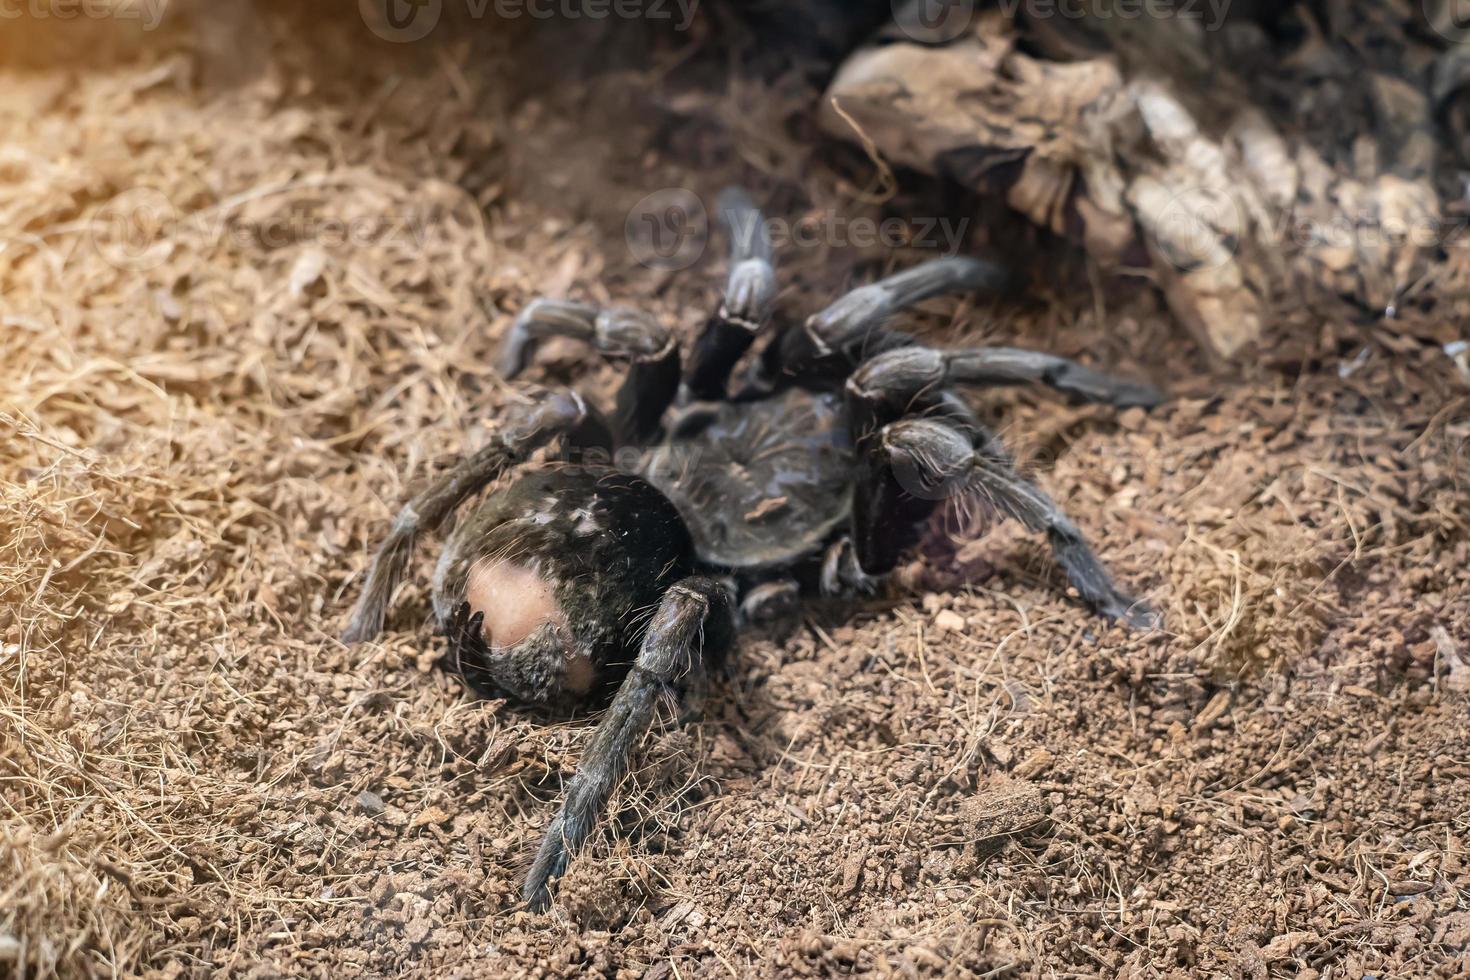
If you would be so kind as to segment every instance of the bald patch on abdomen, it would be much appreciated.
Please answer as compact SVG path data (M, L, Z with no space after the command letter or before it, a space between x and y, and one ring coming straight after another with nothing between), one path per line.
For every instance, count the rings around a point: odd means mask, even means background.
M512 561L493 561L474 566L466 577L465 598L472 611L484 613L482 636L490 649L513 647L544 626L564 624L564 615L556 600L554 585L533 569ZM570 691L584 693L591 688L593 677L592 665L587 658L568 649L563 674L563 685Z
M511 562L498 561L475 566L470 570L465 587L465 597L472 610L484 613L483 634L487 645L494 647L514 646L542 625L559 620L561 616L551 583L526 566Z

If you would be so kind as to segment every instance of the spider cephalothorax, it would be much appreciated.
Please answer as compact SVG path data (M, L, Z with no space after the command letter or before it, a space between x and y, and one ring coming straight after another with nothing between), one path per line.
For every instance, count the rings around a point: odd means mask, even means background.
M1153 620L1147 608L1117 589L1074 525L1042 491L1020 474L954 387L1039 382L1086 401L1150 407L1161 397L1148 385L1114 379L1061 357L1012 348L931 349L888 326L892 317L921 300L941 294L1000 288L1005 277L995 264L968 258L936 259L853 291L799 324L772 323L775 277L759 214L744 194L727 191L721 207L734 246L725 298L683 364L675 336L644 313L544 298L529 305L511 327L500 368L508 378L525 369L540 338L566 335L631 364L610 422L575 392L538 390L493 439L404 507L373 562L344 638L352 642L376 636L417 532L442 525L464 501L494 482L497 486L450 535L434 576L433 608L450 641L448 662L482 693L565 709L615 691L524 884L533 909L549 902L549 884L588 835L661 700L686 695L727 651L737 626L789 620L805 594L839 596L870 589L919 546L935 513L953 498L980 504L1048 535L1055 556L1083 601L1102 614L1140 626ZM732 386L733 370L761 332L772 336L746 376Z

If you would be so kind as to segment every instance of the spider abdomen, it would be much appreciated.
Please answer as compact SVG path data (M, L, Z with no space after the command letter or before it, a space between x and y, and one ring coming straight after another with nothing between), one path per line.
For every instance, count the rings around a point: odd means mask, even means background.
M619 682L634 658L646 617L670 585L690 574L695 559L691 538L678 512L662 493L642 478L606 467L557 464L520 472L508 486L486 498L450 535L436 575L433 602L442 625L448 626L461 602L483 615L484 662L454 664L478 689L524 702L563 706L579 702L592 690Z

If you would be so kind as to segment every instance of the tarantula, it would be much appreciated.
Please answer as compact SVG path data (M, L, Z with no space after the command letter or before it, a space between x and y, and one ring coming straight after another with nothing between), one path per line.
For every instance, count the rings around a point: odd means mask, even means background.
M417 533L443 524L463 501L514 470L449 536L433 578L433 611L450 641L447 661L480 694L565 710L612 695L523 885L531 909L546 908L551 883L586 840L662 701L695 693L732 645L737 626L790 623L803 595L843 596L869 590L918 546L932 517L950 498L963 497L1044 533L1081 601L1106 616L1148 626L1153 613L1117 588L1076 527L1046 494L1017 473L1005 450L953 388L1039 382L1083 401L1150 407L1162 397L1152 386L1109 377L1062 357L1007 347L935 350L886 325L893 316L930 296L1002 289L1006 273L994 263L963 257L936 259L854 290L800 324L774 322L776 278L759 212L743 192L727 191L720 200L732 254L725 295L682 368L677 338L648 314L554 299L536 299L514 320L499 368L508 379L520 373L543 338L570 336L630 365L610 420L571 390L539 391L492 439L403 507L372 563L343 640L364 641L377 635ZM762 332L771 337L735 382L735 367ZM533 463L533 454L554 444L561 450Z

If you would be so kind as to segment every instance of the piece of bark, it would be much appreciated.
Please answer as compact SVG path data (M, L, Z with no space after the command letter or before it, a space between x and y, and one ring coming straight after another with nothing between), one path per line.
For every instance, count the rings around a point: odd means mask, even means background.
M945 44L914 44L889 37L850 56L829 86L822 122L828 132L846 139L867 139L890 161L1002 196L1008 206L1054 234L1071 236L1106 270L1117 270L1143 247L1170 308L1212 354L1230 358L1249 348L1274 312L1321 297L1343 298L1369 313L1388 315L1430 260L1441 205L1432 184L1436 145L1429 97L1403 78L1352 61L1354 46L1334 43L1313 23L1282 77L1331 78L1331 85L1304 86L1296 116L1252 102L1250 80L1209 59L1206 32L1178 17L1060 32L1053 25L1029 24L1033 39L999 10L977 16L970 30ZM1444 66L1433 83L1445 98L1462 88L1455 65ZM1076 60L1050 60L1037 50Z

